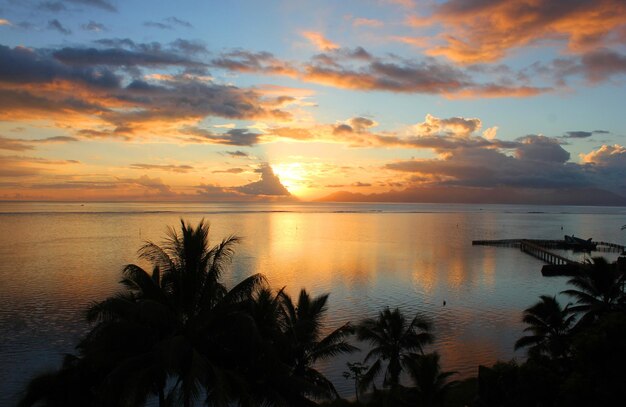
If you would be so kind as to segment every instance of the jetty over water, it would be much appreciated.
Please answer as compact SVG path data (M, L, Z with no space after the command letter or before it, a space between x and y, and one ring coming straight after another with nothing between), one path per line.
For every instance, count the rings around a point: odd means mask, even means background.
M542 268L542 274L546 276L551 275L569 275L576 272L577 268L583 264L580 262L555 253L551 250L563 250L572 249L571 244L564 240L524 239L503 239L499 240L476 240L472 241L473 245L491 246L500 247L511 247L518 248L523 252L536 258L543 261L547 265ZM620 253L624 253L626 246L608 242L598 241L593 243L595 248L591 251Z

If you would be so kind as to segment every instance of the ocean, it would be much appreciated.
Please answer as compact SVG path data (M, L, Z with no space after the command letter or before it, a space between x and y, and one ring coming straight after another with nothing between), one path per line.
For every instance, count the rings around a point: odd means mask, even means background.
M210 222L213 244L232 233L243 238L224 281L229 287L252 273L263 273L273 287L295 295L304 287L313 295L330 293L325 329L329 331L348 321L356 323L366 317L373 317L385 306L401 308L408 316L419 312L432 320L436 339L431 349L441 352L444 369L458 371L458 379L477 374L478 365L525 356L513 350L514 341L522 335L521 312L538 300L539 294L556 295L566 287L567 277L541 277L542 262L511 248L472 246L472 240L521 238L560 239L565 234L624 244L626 232L619 229L626 221L626 207L580 207L566 206L308 203L281 204L133 203L70 203L0 202L0 405L12 405L32 375L59 366L64 353L69 353L87 328L83 312L90 303L101 300L122 289L118 283L123 265L138 262L137 250L146 240L161 242L167 226L179 227L181 218L194 224L203 218ZM341 377L348 361L360 361L364 353L343 356L319 366L346 398L353 395L352 383ZM566 253L572 258L583 260L584 253ZM615 258L615 254L601 253L606 257Z

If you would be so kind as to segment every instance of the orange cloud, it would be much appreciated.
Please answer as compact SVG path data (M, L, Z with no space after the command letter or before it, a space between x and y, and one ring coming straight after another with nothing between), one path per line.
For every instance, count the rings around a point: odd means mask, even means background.
M602 145L601 147L586 154L580 154L581 162L589 164L593 164L603 166L617 166L626 169L626 147L616 144L614 145Z
M339 45L324 37L322 33L313 31L305 31L301 33L301 34L321 51L327 51L339 49L340 47Z
M557 1L547 0L488 0L477 2L469 2L462 0L449 0L435 8L430 20L442 24L446 32L438 37L444 43L427 51L429 55L444 56L458 63L469 64L494 61L502 58L513 49L528 46L541 41L552 41L565 42L568 51L577 53L591 50L600 46L607 45L618 41L617 34L626 24L626 3L622 0ZM424 21L417 19L420 24Z
M430 43L430 39L426 37L419 37L399 36L390 36L389 39L393 41L404 43L412 46L420 48L424 48L428 47Z
M469 118L457 117L445 119L441 119L433 116L431 114L427 114L424 122L416 124L413 128L419 135L431 135L444 134L455 135L461 137L468 137L481 129L482 123L480 119L476 118Z
M157 136L175 138L180 135L180 128L191 126L208 117L220 117L230 119L264 119L276 121L288 121L292 116L281 108L296 101L293 97L285 95L264 95L254 90L219 84L207 79L203 72L198 76L189 73L163 76L151 75L149 80L126 78L124 72L115 67L130 64L136 69L175 64L185 67L198 68L201 64L169 52L161 52L154 55L140 51L113 49L100 50L76 48L66 48L52 54L47 51L19 47L11 48L0 45L0 119L18 121L54 121L56 126L66 128L82 138L126 138ZM89 56L95 56L98 64L90 65Z

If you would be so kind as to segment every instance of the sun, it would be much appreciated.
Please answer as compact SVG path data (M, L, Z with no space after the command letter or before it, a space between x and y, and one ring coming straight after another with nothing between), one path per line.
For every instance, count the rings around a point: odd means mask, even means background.
M272 168L274 172L278 177L283 186L291 193L296 196L300 196L305 195L308 188L308 172L301 163L281 163L279 164L273 164Z

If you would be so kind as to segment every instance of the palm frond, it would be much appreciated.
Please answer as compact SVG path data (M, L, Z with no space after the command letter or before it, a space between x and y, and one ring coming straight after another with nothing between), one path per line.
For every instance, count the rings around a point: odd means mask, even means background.
M382 369L382 364L381 359L376 360L364 374L361 379L359 386L361 391L366 391L373 382L375 378L379 374Z
M118 294L103 301L91 304L84 315L89 323L110 321L118 319L129 318L130 315L136 311L136 305L131 299L123 294Z
M265 276L259 273L257 273L243 280L226 293L222 300L223 304L232 304L240 302L247 299L251 298L253 293L258 287L267 282Z

